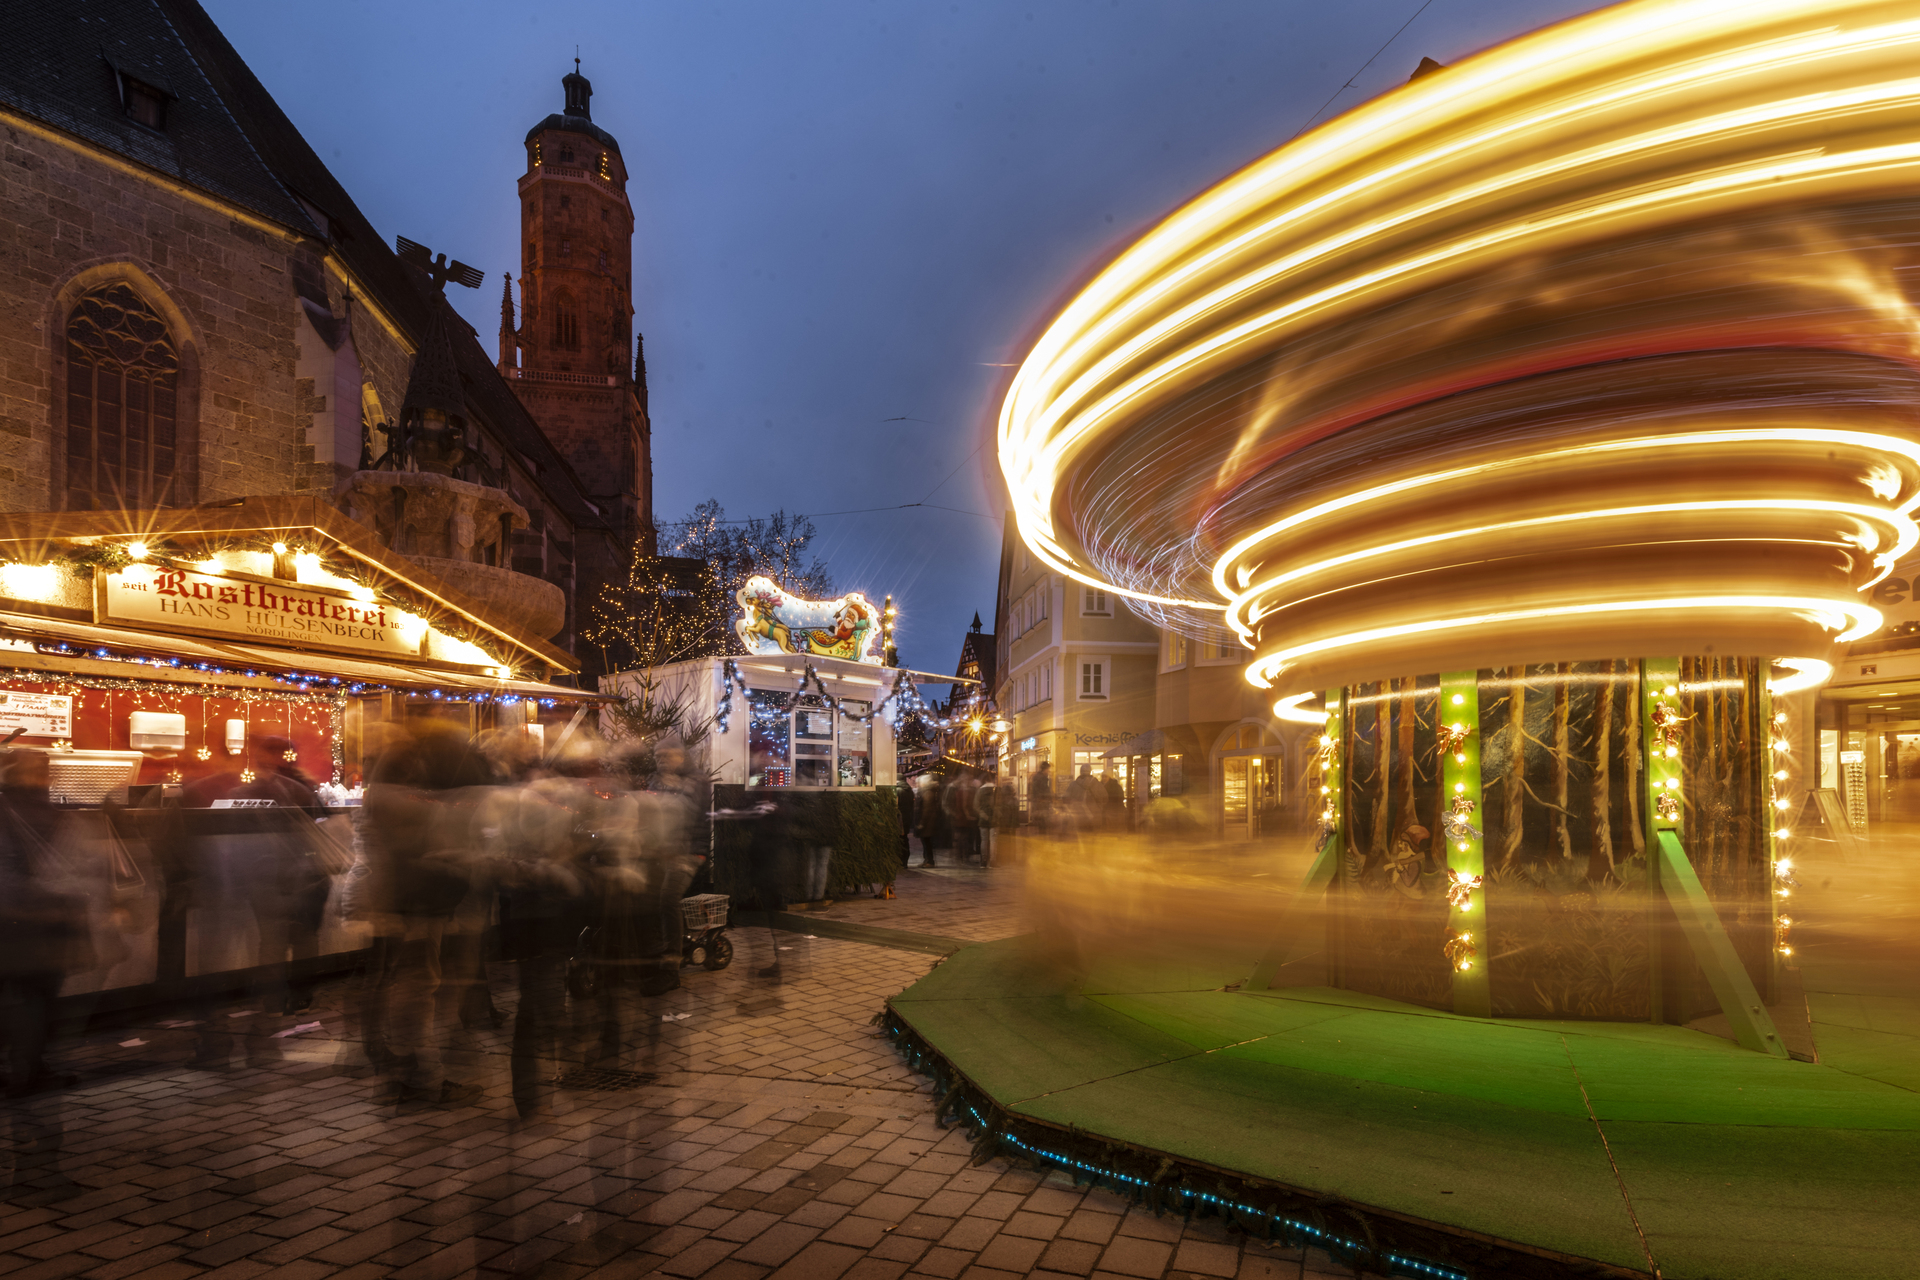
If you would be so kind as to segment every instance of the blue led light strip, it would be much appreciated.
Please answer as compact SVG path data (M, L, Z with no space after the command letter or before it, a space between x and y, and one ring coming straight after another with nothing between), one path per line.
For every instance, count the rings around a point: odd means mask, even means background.
M1391 1252L1377 1250L1363 1242L1318 1228L1311 1224L1213 1194L1175 1186L1160 1185L1162 1191L1259 1218L1298 1233L1331 1250L1363 1252L1408 1273L1450 1280L1472 1280L1469 1272ZM1144 1189L1159 1185L1154 1182L1083 1162L1025 1141L1009 1132L992 1130L987 1120L971 1102L960 1102L972 1116L976 1128L989 1130L994 1141L1007 1143L1037 1159L1086 1173L1092 1176ZM900 1023L887 1028L896 1047L917 1071L932 1076L926 1065L929 1056L902 1040Z

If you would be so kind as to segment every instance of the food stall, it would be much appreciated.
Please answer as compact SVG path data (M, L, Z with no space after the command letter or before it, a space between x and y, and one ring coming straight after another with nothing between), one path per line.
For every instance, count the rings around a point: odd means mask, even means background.
M110 887L116 922L94 901L94 966L70 974L61 993L100 1008L127 1007L244 986L257 951L251 920L222 918L181 888L221 874L190 862L221 842L203 837L258 828L264 819L242 807L195 807L194 798L226 781L252 782L261 741L276 740L281 758L321 784L322 802L342 811L354 805L367 768L394 727L422 717L454 722L473 734L497 727L539 733L550 723L565 723L600 696L561 683L577 669L567 653L489 619L480 608L317 497L276 497L173 510L0 516L0 735L10 767L28 754L58 816L62 873ZM338 970L361 943L328 911L310 971Z
M661 705L680 705L689 724L708 727L691 746L695 765L713 779L716 809L743 810L770 799L779 805L818 867L790 872L789 899L818 898L818 887L890 882L898 868L901 829L895 791L898 780L895 726L908 711L931 715L918 686L951 683L957 678L885 665L892 604L876 606L857 591L830 601L804 601L757 575L735 593L741 610L734 626L746 654L690 660L604 678L600 688L621 697L646 696ZM711 839L716 887L737 897L752 894L742 865L753 836L751 822L716 822Z

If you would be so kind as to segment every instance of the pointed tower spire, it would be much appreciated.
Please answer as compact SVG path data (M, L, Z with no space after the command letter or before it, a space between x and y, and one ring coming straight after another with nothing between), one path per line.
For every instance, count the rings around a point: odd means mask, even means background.
M517 329L515 323L511 273L503 273L505 279L501 309L501 321L499 333L499 367L504 371L517 366Z
M983 624L977 609L974 614L970 630L973 634L982 632Z
M648 389L646 367L644 352L644 334L636 334L636 347L633 377L634 388L643 416L648 412Z

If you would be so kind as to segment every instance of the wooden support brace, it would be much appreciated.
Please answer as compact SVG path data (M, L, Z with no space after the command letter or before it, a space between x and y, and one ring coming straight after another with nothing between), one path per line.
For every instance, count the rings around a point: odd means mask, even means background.
M1759 995L1734 949L1688 858L1676 832L1666 828L1657 832L1659 883L1675 913L1695 959L1705 974L1740 1046L1784 1059L1789 1056Z

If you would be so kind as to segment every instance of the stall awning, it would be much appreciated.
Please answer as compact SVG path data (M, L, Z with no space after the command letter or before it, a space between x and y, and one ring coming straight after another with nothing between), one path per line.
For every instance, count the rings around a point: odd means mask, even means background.
M185 682L277 688L301 687L336 689L358 685L412 692L487 693L497 696L578 701L608 701L610 696L536 681L499 680L476 672L415 667L185 636L90 624L32 615L0 613L0 667Z

